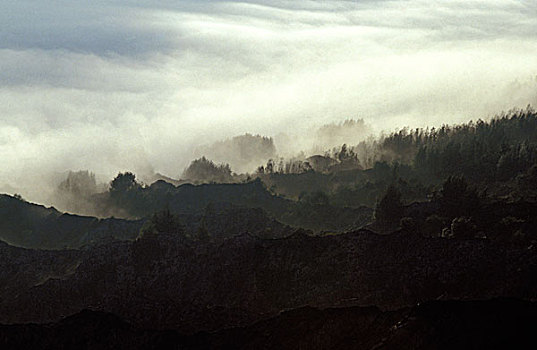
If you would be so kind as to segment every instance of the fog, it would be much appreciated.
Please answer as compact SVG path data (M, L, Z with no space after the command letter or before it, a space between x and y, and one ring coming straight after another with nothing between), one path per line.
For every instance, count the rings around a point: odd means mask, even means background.
M131 170L140 175L158 172L177 178L201 146L246 133L275 137L276 148L297 150L310 145L312 132L325 124L340 123L349 118L363 119L376 133L405 126L425 126L488 118L504 110L537 103L537 4L534 0L396 1L153 1L38 1L21 0L0 2L0 170L0 191L18 191L29 199L44 201L46 189L70 170L89 169L102 179L109 179L119 171Z

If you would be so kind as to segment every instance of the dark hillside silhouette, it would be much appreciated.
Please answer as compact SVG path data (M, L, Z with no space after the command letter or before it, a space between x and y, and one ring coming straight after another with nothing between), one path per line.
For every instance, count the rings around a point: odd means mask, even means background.
M176 331L158 331L139 328L110 313L85 310L50 325L22 325L0 326L0 346L5 349L28 347L38 350L43 349L93 346L102 349L139 349L156 348L209 349L237 348L246 349L295 349L302 347L314 350L350 348L365 349L411 349L530 348L537 346L534 335L537 329L533 321L537 315L536 304L508 299L494 299L489 301L433 301L411 308L383 312L376 307L360 308L356 307L324 309L305 307L283 312L275 317L243 327L223 330L213 333L199 333L191 335L184 335Z
M423 238L403 231L389 235L379 235L363 230L348 234L315 237L301 231L280 239L260 239L246 233L219 241L194 240L178 233L159 233L148 239L97 245L81 251L51 251L29 250L2 245L0 270L9 273L2 279L6 282L0 296L0 323L50 322L90 307L102 311L112 311L129 322L153 329L177 329L187 333L247 325L260 319L300 305L319 307L336 307L376 305L384 309L395 309L437 299L485 299L508 296L529 300L537 298L537 281L534 277L537 266L536 247L478 239L451 239ZM41 262L41 266L31 269L24 265L14 265L12 261ZM55 265L46 263L48 257Z
M196 183L224 183L233 182L233 178L229 164L223 164L217 165L212 161L202 157L191 162L191 164L187 167L183 173L182 178Z
M532 334L537 292L537 144L535 111L529 109L510 113L490 121L412 131L406 129L354 145L346 143L318 155L263 160L255 173L235 175L228 164L218 164L204 157L193 161L185 171L189 184L159 175L152 184L143 184L132 171L119 174L102 190L90 172L70 172L57 189L57 195L76 210L92 216L72 215L24 201L20 196L0 195L0 325L0 345L77 346L127 345L131 348L166 345L188 348L364 348L386 349L473 348L518 346Z
M79 248L86 245L109 240L130 240L136 238L142 223L138 221L130 221L111 218L103 219L67 214L59 212L55 209L29 203L19 198L4 195L0 195L0 239L13 245L30 248L41 249Z

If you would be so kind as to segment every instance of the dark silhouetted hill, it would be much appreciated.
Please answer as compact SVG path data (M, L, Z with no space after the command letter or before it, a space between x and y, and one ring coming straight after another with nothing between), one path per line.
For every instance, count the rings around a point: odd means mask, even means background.
M114 240L131 240L137 237L141 225L141 221L130 221L111 218L107 219L99 219L92 217L74 215L62 213L53 208L47 208L43 206L27 202L21 199L7 195L0 195L0 239L13 245L30 248L49 249L76 248L93 243Z
M197 185L185 184L177 187L163 181L158 181L147 187L141 187L124 192L104 193L94 196L95 207L100 208L96 215L101 217L111 215L127 218L140 218L147 217L158 211L169 210L176 215L200 215L208 205L215 203L228 203L239 206L251 208L262 208L270 217L288 225L318 231L332 231L343 232L359 228L371 222L373 209L365 207L353 208L332 206L328 204L301 202L292 201L270 193L260 179L245 183L221 184L207 184Z
M317 237L299 231L289 237L280 239L259 239L245 233L222 241L191 240L180 235L161 234L131 242L119 242L87 248L74 272L55 275L41 283L30 284L15 293L5 293L0 301L0 323L50 322L86 308L114 312L130 322L144 327L173 328L187 332L245 325L283 310L306 305L321 307L372 305L393 309L433 299L486 299L503 296L533 299L537 296L537 257L534 246L504 244L478 239L423 238L404 232L381 236L365 230L341 235ZM2 260L0 269L29 274L28 281L36 281L39 275L16 263L22 259L40 262L42 252L5 246L11 258ZM3 287L8 291L16 280L7 279Z
M0 326L0 347L5 350L28 348L37 350L44 349L240 349L412 349L531 349L537 346L536 331L537 306L533 303L510 299L495 299L484 301L432 301L412 307L389 312L373 307L360 307L321 309L306 307L283 312L275 317L243 327L223 330L212 333L202 333L186 336L174 330L160 331L144 329L134 326L109 313L85 310L55 323L40 325L35 324Z

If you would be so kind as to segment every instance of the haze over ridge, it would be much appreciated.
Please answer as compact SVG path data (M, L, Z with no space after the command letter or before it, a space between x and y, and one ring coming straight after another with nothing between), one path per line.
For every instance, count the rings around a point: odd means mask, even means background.
M194 147L248 132L270 136L282 133L305 137L312 127L349 118L362 118L377 131L406 126L422 126L484 118L508 109L536 103L537 71L537 4L532 1L344 1L243 1L80 1L51 0L44 3L25 0L0 3L0 152L3 162L0 172L0 183L28 189L25 195L38 200L39 189L31 187L47 173L75 169L89 169L109 177L122 170L132 170L138 173L157 171L171 175L177 175L189 163ZM293 137L297 142L299 150L301 137Z

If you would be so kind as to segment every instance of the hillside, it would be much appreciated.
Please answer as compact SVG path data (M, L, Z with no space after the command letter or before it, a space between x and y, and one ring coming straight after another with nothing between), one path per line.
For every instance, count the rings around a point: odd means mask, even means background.
M93 217L74 215L59 212L55 209L27 202L21 199L6 195L0 195L0 240L15 246L36 249L76 249L118 241L133 241L138 237L144 222L150 217L149 212L146 218L138 220L131 220L112 218L101 219ZM186 231L184 235L196 239L200 234L200 229L206 231L207 238L214 240L222 240L236 235L240 233L247 233L263 238L281 238L292 234L293 229L271 218L261 209L234 205L227 202L212 202L203 208L199 207L191 213L185 209L178 217Z
M283 312L272 318L255 323L249 326L187 336L173 330L161 331L142 329L126 322L112 314L85 310L52 324L40 325L31 324L23 325L0 326L0 347L7 350L28 347L35 349L84 348L115 349L145 349L149 348L168 349L227 349L231 348L248 349L355 349L459 349L534 348L537 344L534 335L537 330L534 320L537 315L536 304L509 299L495 299L486 301L431 301L415 307L386 312L374 307L319 309L308 307Z
M328 169L302 171L304 163L271 173L272 162L253 178L237 183L172 184L160 179L149 186L138 182L133 172L120 173L103 193L85 192L76 186L63 186L65 195L93 216L72 215L6 195L0 196L0 276L0 324L22 324L2 328L10 344L16 344L19 333L32 329L51 344L77 340L59 336L68 327L83 327L96 341L97 333L119 338L123 344L133 344L129 335L141 331L140 342L154 341L192 348L242 346L246 348L294 347L333 348L344 345L360 348L429 348L485 346L488 340L485 329L497 325L469 326L499 317L515 318L505 303L517 308L537 299L537 202L533 197L537 168L528 164L532 153L523 153L526 160L510 174L477 179L443 170L436 176L417 162L376 162L372 168L363 168L353 150L344 146L335 152ZM430 157L447 157L447 140L487 139L497 126L483 124L407 136L401 133L387 136L377 151L406 142L424 144L437 150ZM507 334L497 341L517 342L515 330L498 319L497 323ZM521 130L506 132L504 143L519 144ZM503 128L512 123L527 123L526 117L515 116L496 123ZM311 340L288 331L312 333ZM517 299L510 301L485 301L505 297ZM530 138L524 145L529 151L534 140ZM271 340L259 340L266 333L273 335ZM475 338L464 340L461 335L475 334ZM474 160L476 168L483 167L482 160ZM418 146L415 157L423 153Z
M21 199L6 195L0 195L0 239L10 244L27 248L46 249L77 248L87 245L109 240L131 240L137 237L141 225L141 221L130 221L111 218L101 219L92 217L73 215L59 212L55 209L27 202Z
M41 276L36 273L29 273L27 288L3 295L0 305L0 323L50 322L87 308L113 312L130 322L145 327L177 329L187 333L243 325L277 313L281 310L307 305L319 307L370 305L391 309L414 305L418 302L437 299L484 299L507 296L531 300L537 296L537 257L534 246L502 244L480 239L457 239L423 238L401 232L388 235L378 235L368 231L359 231L348 234L313 238L300 231L284 239L260 239L244 234L219 242L194 241L174 234L163 234L131 242L113 243L94 247L81 253L75 270L58 274L41 283L31 283ZM21 259L37 259L46 252L4 246L3 250L10 253L0 269L15 269L14 274L26 271L24 266L12 264ZM61 251L46 254L66 254ZM479 276L479 284L475 283L475 276Z

